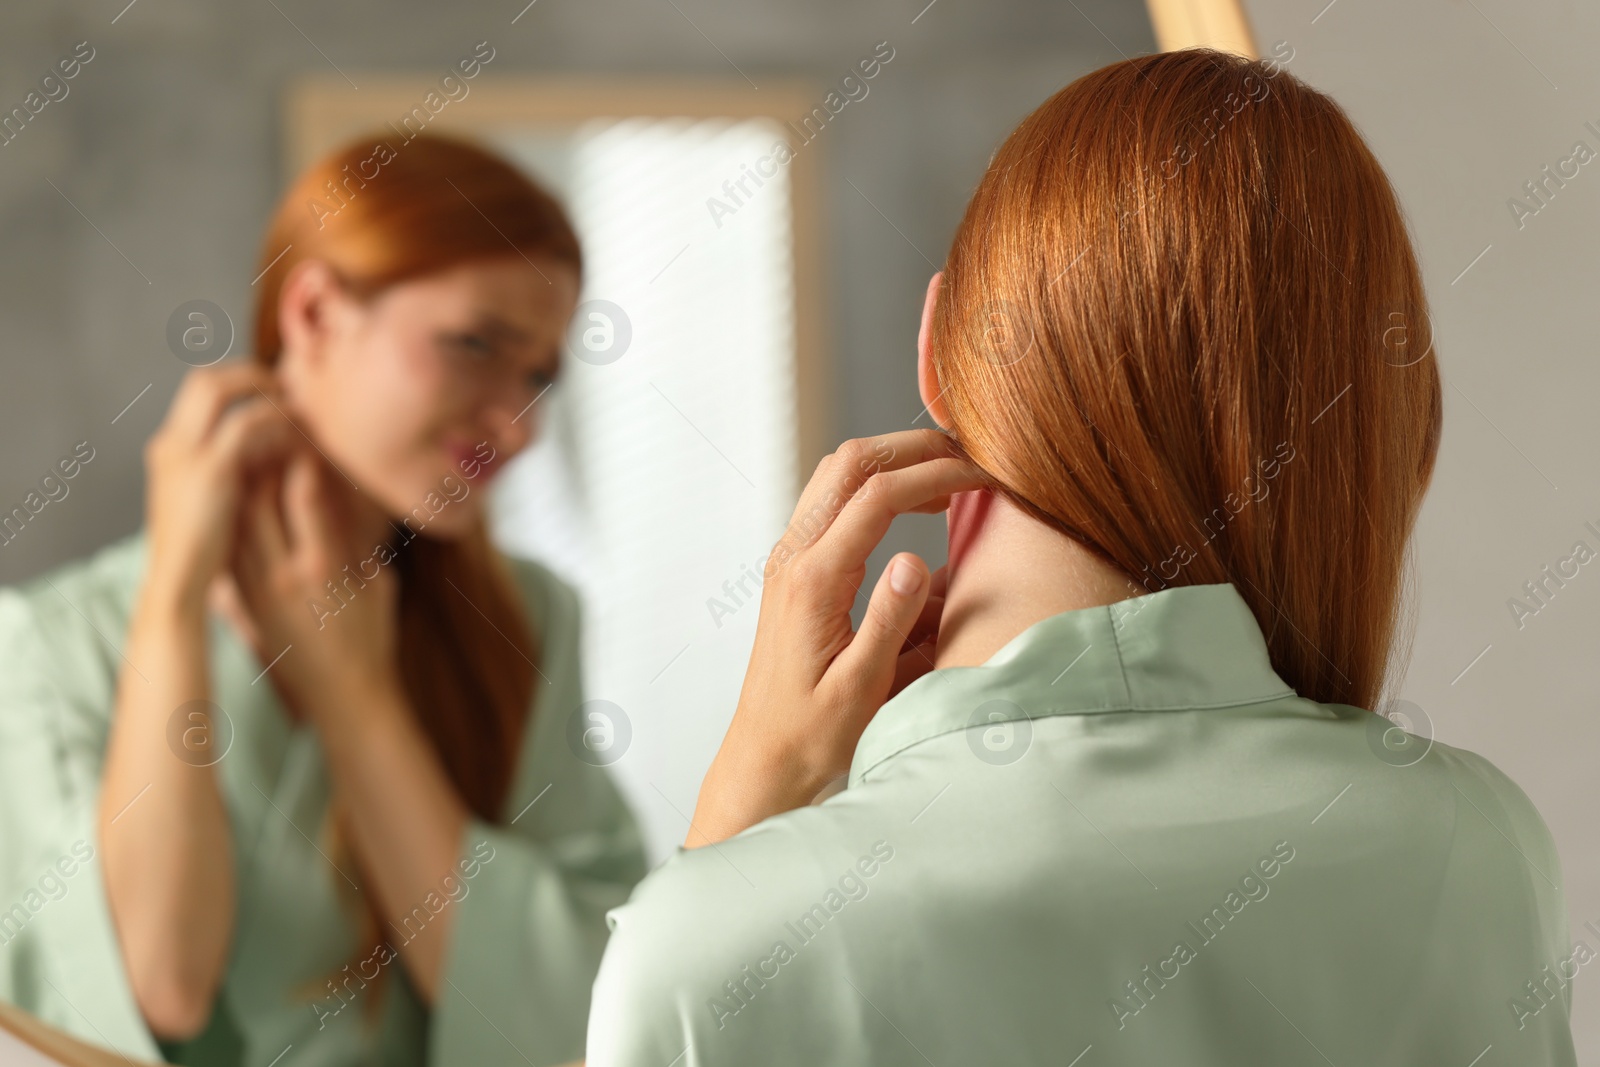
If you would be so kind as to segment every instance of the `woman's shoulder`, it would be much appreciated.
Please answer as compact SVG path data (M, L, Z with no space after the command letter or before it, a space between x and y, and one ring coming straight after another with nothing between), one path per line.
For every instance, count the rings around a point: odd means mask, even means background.
M1541 943L1540 963L1569 959L1572 944L1562 863L1555 837L1532 798L1512 776L1484 755L1464 748L1439 744L1429 756L1436 755L1447 770L1459 802L1456 839L1466 851L1463 862L1474 869L1476 886L1482 894L1498 894L1503 900L1528 902L1532 904L1531 930ZM1566 989L1568 1012L1570 1008L1570 986ZM1513 921L1514 912L1504 915L1508 923Z
M145 537L142 530L111 543L94 552L14 584L0 587L0 655L5 652L19 631L45 639L69 637L73 634L99 632L108 639L125 629L139 586L145 562Z
M87 556L60 565L24 581L0 587L0 685L14 708L43 706L39 702L66 698L86 708L107 705L119 668L120 652L144 568L145 540L142 531L120 539Z
M1553 835L1530 797L1515 780L1487 757L1475 751L1434 741L1429 755L1436 756L1448 775L1452 786L1469 806L1517 844L1529 859L1544 858L1551 866L1559 862ZM1553 881L1559 881L1557 870L1549 870Z
M693 960L720 984L729 966L735 974L758 950L763 956L773 947L773 937L803 938L815 931L784 927L777 917L825 922L848 911L886 881L881 872L895 867L896 845L880 836L878 820L831 803L800 808L771 817L721 842L696 848L678 847L649 873L626 904L611 909L606 918L619 952L641 964L640 977L680 970Z
M689 1042L714 1040L721 1051L715 1062L793 1062L769 1043L786 1048L814 1023L814 1008L836 994L837 974L849 969L843 958L868 946L885 915L895 913L908 889L895 843L882 838L880 820L856 816L831 802L776 815L714 845L677 850L647 875L626 902L607 911L609 938L594 990L590 1062L668 1062ZM793 966L801 955L812 962Z
M1567 950L1567 914L1560 856L1555 838L1533 800L1512 777L1482 753L1434 741L1423 763L1431 763L1448 780L1456 811L1452 840L1462 866L1473 870L1478 888L1483 891L1498 885L1503 893L1521 898L1532 895L1547 948L1562 956Z

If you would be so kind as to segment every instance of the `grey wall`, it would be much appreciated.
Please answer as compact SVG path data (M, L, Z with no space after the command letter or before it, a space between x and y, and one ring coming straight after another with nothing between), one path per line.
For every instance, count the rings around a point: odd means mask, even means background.
M1584 565L1520 628L1507 603L1581 541L1600 553L1600 423L1594 414L1600 379L1594 330L1597 242L1600 238L1600 159L1587 164L1519 227L1507 200L1527 197L1522 186L1568 155L1579 140L1600 151L1600 89L1594 51L1600 40L1600 7L1575 0L1409 0L1402 4L1358 0L1245 0L1264 49L1286 40L1296 53L1288 69L1338 98L1366 136L1400 193L1423 262L1445 387L1445 426L1439 463L1415 538L1419 604L1415 652L1403 694L1426 712L1438 740L1484 753L1519 784L1541 810L1560 847L1572 936L1599 951L1600 888L1596 819L1600 805L1600 669L1600 560ZM1574 1018L1581 1062L1600 1062L1600 986L1590 964L1575 981ZM1494 1049L1483 1063L1519 1063L1514 1049ZM1508 976L1507 999L1519 992L1527 976ZM1374 908L1380 910L1384 887L1374 886Z

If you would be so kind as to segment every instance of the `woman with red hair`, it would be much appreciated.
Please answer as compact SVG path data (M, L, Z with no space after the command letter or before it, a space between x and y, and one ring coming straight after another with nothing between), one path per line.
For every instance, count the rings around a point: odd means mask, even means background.
M1556 848L1530 799L1483 756L1430 740L1422 715L1395 713L1407 544L1439 449L1442 389L1419 271L1397 199L1379 164L1338 104L1277 68L1206 49L1129 58L1072 82L1029 115L994 154L927 294L916 368L922 399L937 426L848 442L820 465L766 566L757 636L740 701L681 848L616 909L590 1016L589 1067L1028 1064L1075 1065L1572 1065L1570 948ZM906 552L891 559L854 631L851 614L871 554L897 513L948 510L950 560L937 574Z
M646 871L638 829L599 760L566 738L581 705L578 601L574 589L538 562L505 558L489 544L483 503L493 474L538 434L544 393L556 379L582 273L578 240L558 203L504 160L468 143L428 135L397 145L360 140L309 168L285 195L261 246L253 359L191 371L149 446L146 531L0 596L0 883L22 886L47 870L67 891L1 917L0 995L82 1038L133 1056L200 1065L552 1063L581 1056L590 988L607 932L603 916Z

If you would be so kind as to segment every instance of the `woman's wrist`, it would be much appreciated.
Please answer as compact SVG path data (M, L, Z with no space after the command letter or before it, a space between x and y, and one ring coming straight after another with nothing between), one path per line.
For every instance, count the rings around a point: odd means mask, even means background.
M702 785L692 825L685 841L686 849L719 842L767 818L808 805L830 780L828 775L811 768L808 762L796 755L784 755L764 746L738 744L732 729L710 767Z
M184 573L180 569L153 563L148 570L141 592L138 606L141 614L156 621L179 625L202 625L207 617L209 582Z
M351 670L328 672L326 684L304 698L308 716L328 744L337 744L353 733L361 733L376 725L380 728L395 721L408 719L411 714L399 677L379 671Z

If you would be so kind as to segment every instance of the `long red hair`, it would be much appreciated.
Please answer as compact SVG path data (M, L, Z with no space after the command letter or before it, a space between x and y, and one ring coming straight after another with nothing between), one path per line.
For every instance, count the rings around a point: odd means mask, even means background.
M1276 671L1305 698L1373 709L1383 695L1404 599L1409 533L1433 468L1441 431L1442 397L1425 293L1402 211L1380 165L1338 103L1270 63L1199 49L1136 57L1092 72L1059 91L1025 119L995 153L955 234L930 330L932 356L955 437L1015 504L1089 547L1153 591L1172 585L1230 582L1261 624Z
M578 239L562 207L523 173L489 151L462 140L427 134L397 144L388 133L352 142L309 167L283 195L261 245L254 326L254 357L270 367L281 353L277 306L285 277L302 259L317 258L329 263L357 297L368 298L397 283L466 262L521 253L551 257L582 274ZM467 537L450 543L419 536L398 548L400 671L410 703L454 785L472 813L496 823L515 774L518 746L530 714L538 647L511 576L481 521ZM359 959L384 939L379 914L371 899L351 899L362 920ZM347 858L360 870L335 810L324 829L336 859ZM334 878L340 891L350 898L344 878ZM365 1006L375 1012L379 997L371 996Z

